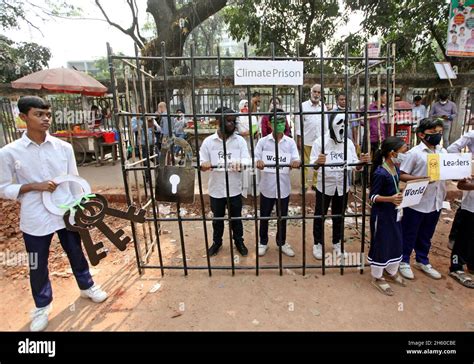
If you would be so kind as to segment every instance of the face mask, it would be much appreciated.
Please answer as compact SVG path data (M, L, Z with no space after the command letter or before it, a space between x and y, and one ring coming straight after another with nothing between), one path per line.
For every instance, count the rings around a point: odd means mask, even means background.
M245 107L241 109L241 113L246 113L244 114L248 113L248 107Z
M424 140L429 144L433 146L437 146L441 141L442 137L442 134L425 134Z
M391 159L394 164L399 165L402 163L406 156L406 154L404 153L398 153L397 157L392 157Z
M286 122L277 122L277 124L276 129L277 133L284 133L286 126Z
M344 125L345 115L343 114L337 114L333 120L330 126L330 135L333 140L337 143L342 143L344 140Z
M445 101L441 100L440 103L443 105L447 104L447 100L443 100Z

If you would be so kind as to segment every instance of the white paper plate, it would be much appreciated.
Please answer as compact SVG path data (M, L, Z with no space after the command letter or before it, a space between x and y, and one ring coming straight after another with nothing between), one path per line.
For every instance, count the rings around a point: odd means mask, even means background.
M91 194L91 187L88 182L84 179L78 176L72 175L66 175L64 176L60 176L53 179L52 181L58 185L62 183L68 182L77 183L82 187L83 193L78 196L74 196L75 199L79 199L86 195ZM53 203L52 197L55 192L52 193L45 190L42 194L42 200L44 205L48 211L55 215L63 216L66 211Z

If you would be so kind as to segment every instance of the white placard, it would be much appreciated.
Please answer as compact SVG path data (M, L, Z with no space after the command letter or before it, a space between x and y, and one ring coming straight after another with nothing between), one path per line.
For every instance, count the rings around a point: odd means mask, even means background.
M225 164L224 157L224 151L222 150L212 150L211 153L211 164L214 166L221 166L216 170L224 169ZM226 152L227 152L226 157L227 155L227 163L236 162L241 162L240 159L240 150L238 149L227 149Z
M427 157L427 175L433 180L454 180L463 179L471 176L472 157L472 153L439 153L441 154L429 155Z
M332 151L330 152L326 152L326 164L330 165L331 164L343 163L345 161L344 158L344 151ZM341 166L327 166L325 171L343 171L345 167Z
M424 194L429 183L429 180L425 180L413 181L407 182L405 190L403 192L403 198L402 203L398 206L399 210L401 208L413 206L419 204Z
M449 62L434 62L435 67L437 72L440 79L456 79L457 77Z
M263 61L241 60L236 60L234 63L234 85L303 85L304 63L299 61Z
M264 151L262 157L265 164L276 164L276 157L275 152ZM280 151L279 156L279 163L282 164L290 164L291 162L291 154L289 153L281 153ZM265 172L272 173L276 173L276 167L265 167L263 171ZM288 167L280 167L280 173L285 174L289 174L290 172L290 168Z

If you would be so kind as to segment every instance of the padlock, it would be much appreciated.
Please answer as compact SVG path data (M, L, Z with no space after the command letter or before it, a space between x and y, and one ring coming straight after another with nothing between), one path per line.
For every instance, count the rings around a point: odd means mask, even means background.
M195 173L192 163L193 152L191 146L182 138L173 137L164 139L161 150L160 162L157 169L156 186L155 198L159 201L167 202L194 203ZM175 145L183 149L185 157L185 166L167 165L168 157L169 153L172 152Z

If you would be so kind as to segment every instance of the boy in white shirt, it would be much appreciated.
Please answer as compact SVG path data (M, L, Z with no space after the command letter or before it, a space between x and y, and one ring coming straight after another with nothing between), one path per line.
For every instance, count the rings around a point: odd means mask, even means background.
M446 195L446 186L445 181L436 181L429 184L419 204L403 209L402 229L403 233L403 257L399 269L402 276L408 279L415 279L410 266L410 257L414 249L416 253L415 267L421 270L430 277L434 279L441 279L441 274L432 267L428 257L431 245L431 240L436 228L444 199ZM400 180L406 182L427 177L427 155L435 153L446 153L446 150L439 145L443 137L443 118L430 117L421 120L417 129L417 135L421 142L409 151L400 166Z
M327 213L330 203L331 205L331 215L341 214L346 210L349 190L350 190L349 175L353 167L347 167L347 172L346 189L344 192L344 171L343 167L326 167L325 170L324 182L322 176L322 170L319 166L315 168L317 171L316 199L315 216L320 216ZM344 152L345 114L332 114L330 118L329 127L329 135L325 135L325 141L324 155L322 152L322 138L320 137L315 141L312 147L310 159L310 164L332 164L344 162ZM321 217L316 217L314 221L313 230L314 243L313 250L313 255L317 260L322 260L322 238L323 222ZM342 217L333 217L332 238L334 251L338 257L341 255L341 231ZM347 138L347 164L359 163L354 145L351 139ZM362 154L360 162L365 163L369 161L369 154ZM324 196L324 207L323 204L323 182L325 187ZM356 169L361 170L364 166L357 166Z
M224 115L224 125L222 125L221 115L216 117L219 122L219 128L216 133L206 138L199 149L201 170L205 172L211 170L213 166L224 166L224 141L226 144L226 155L228 171L228 185L230 206L227 206L227 197L226 174L224 168L219 168L212 170L208 185L211 209L215 217L224 217L226 206L231 217L241 217L242 205L242 180L240 169L242 164L247 164L250 158L245 140L239 135L235 134L236 128L236 116L232 115ZM243 225L241 220L235 220L230 223L234 242L237 249L242 256L246 256L249 252L244 244L243 233ZM224 229L224 222L216 219L213 223L213 243L209 250L209 255L212 256L216 255L222 246L222 240ZM225 107L223 111L219 108L214 112L217 113L232 114L236 112L231 109Z
M48 211L43 203L42 191L55 192L65 200L73 197L75 187L62 184L58 185L51 180L62 175L78 175L73 149L70 144L48 134L51 118L50 105L38 96L24 96L18 102L20 117L27 125L27 130L21 138L0 149L0 198L20 200L21 204L20 217L20 225L29 259L30 284L36 308L32 312L31 331L42 331L48 326L48 316L52 308L53 293L48 270L49 250L54 233L58 235L61 245L66 253L82 297L89 298L98 303L107 300L107 294L95 284L90 273L88 263L83 253L79 233L67 230L62 216L55 215Z
M293 168L299 168L301 164L296 144L294 140L284 135L286 124L286 116L281 114L276 117L276 129L270 134L265 137L260 139L256 146L255 157L257 161L256 167L262 171L260 181L260 217L269 217L276 203L277 212L281 205L280 217L287 217L288 213L289 199L291 191L290 174L290 167L280 167L279 174L280 194L278 196L276 167L269 167L265 168L265 165L276 165L276 146L278 142L279 163L289 165ZM282 219L278 225L276 240L277 246L281 247L283 253L292 258L295 254L290 245L286 241L286 231L287 219ZM265 255L268 248L268 220L260 220L260 240L258 250L259 257ZM274 125L274 118L273 114L269 121ZM281 108L275 111L278 113L285 113Z

